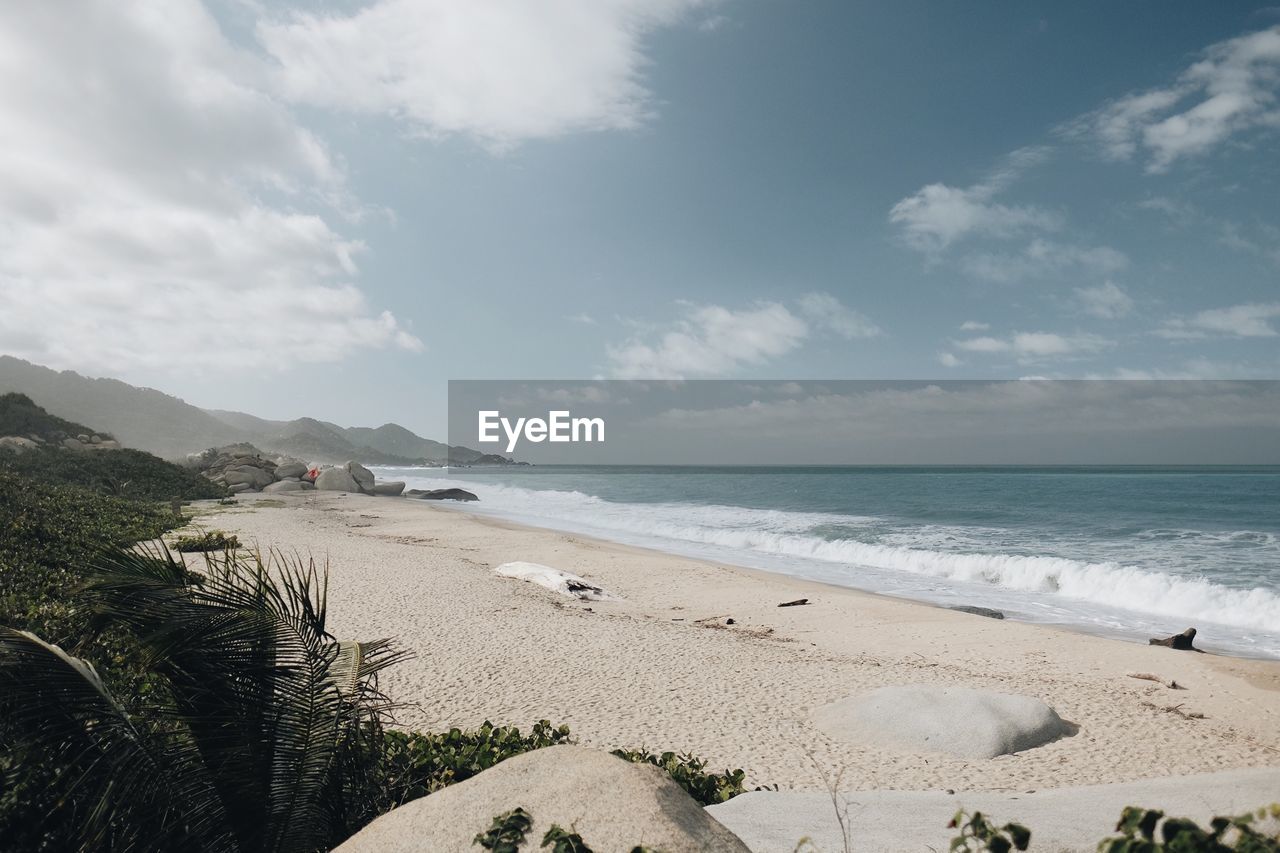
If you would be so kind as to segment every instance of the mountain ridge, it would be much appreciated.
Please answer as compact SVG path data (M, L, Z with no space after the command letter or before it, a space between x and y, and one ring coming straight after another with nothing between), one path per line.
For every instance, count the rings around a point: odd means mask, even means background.
M510 464L510 459L424 438L399 424L388 423L378 427L345 427L307 416L287 421L270 420L234 410L204 409L155 389L134 386L117 379L87 377L73 371L59 371L6 355L0 355L0 393L16 392L28 395L48 412L73 422L92 423L115 436L125 446L146 450L164 458L177 458L213 447L246 442L270 452L300 457L309 462L337 462L353 460L366 464L398 465L429 464Z

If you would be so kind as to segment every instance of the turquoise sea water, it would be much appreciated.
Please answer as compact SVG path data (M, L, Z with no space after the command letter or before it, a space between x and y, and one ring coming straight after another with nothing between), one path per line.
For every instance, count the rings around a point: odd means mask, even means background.
M407 480L411 487L463 486L482 498L465 509L522 522L935 603L993 606L1016 618L1136 639L1198 627L1203 647L1233 654L1280 658L1280 467L1056 467L1052 468L870 467L737 468L555 467L471 469L379 468L380 477Z

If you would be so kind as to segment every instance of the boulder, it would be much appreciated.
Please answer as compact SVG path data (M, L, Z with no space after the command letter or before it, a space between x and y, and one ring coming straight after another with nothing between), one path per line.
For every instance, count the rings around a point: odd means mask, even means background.
M360 490L357 482L345 468L328 468L320 472L315 481L314 485L317 490L352 492L359 492Z
M223 473L224 480L228 486L246 482L252 489L261 489L274 482L274 476L270 472L251 465L242 465L226 469Z
M923 685L881 687L868 693L853 696L814 711L812 718L815 725L832 739L865 743L889 742L909 752L939 751L971 759L985 759L1037 747L1073 731L1050 706L1035 698L966 688Z
M308 470L308 465L304 462L293 460L284 461L277 465L275 472L276 477L280 479L299 478Z
M373 494L375 482L375 478L373 473L369 469L354 461L348 461L345 467L357 484L362 492Z
M1003 612L994 609L976 606L966 605L948 607L948 609L980 616L1001 620L1005 618Z
M520 807L533 819L525 846L534 851L552 824L577 832L591 848L602 853L628 851L638 846L673 853L750 853L740 839L715 820L662 771L650 765L629 763L608 753L578 746L558 745L514 756L467 780L398 807L380 817L336 849L336 853L426 853L477 850L472 838L490 828L494 817Z
M470 501L478 501L478 497L474 493L458 488L447 488L431 490L411 490L406 494L424 500L447 500Z
M20 454L29 450L36 450L40 446L33 440L19 436L5 436L0 438L0 452L10 452L16 454Z
M262 492L267 493L296 492L304 490L304 484L298 480L282 480L263 487Z
M85 449L85 444L76 438L66 437L62 442L63 447L73 450L81 450Z
M247 483L238 483L236 484L227 486L229 492L233 494L245 491L252 487Z
M373 488L373 493L382 496L400 496L404 489L405 483L401 481L391 481L387 482L376 483Z

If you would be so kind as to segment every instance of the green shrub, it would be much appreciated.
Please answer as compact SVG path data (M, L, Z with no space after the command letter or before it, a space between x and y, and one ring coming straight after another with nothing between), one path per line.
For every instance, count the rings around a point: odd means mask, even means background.
M979 853L984 850L993 853L1008 853L1012 850L1025 851L1030 843L1031 832L1024 826L1013 823L1008 823L1001 827L996 827L980 812L975 812L970 816L960 810L947 826L961 830L959 835L953 839L950 846L951 852Z
M549 721L541 720L524 736L517 727L493 725L487 721L477 729L465 731L456 727L442 733L388 731L384 734L381 760L384 775L385 809L428 794L454 783L463 781L510 757L543 747L570 742L568 726L553 727Z
M202 532L198 534L178 537L172 543L173 550L183 553L196 553L231 550L240 548L241 544L236 536L227 534L219 530Z
M227 494L225 488L196 473L142 451L129 449L84 451L72 451L55 448L43 448L20 454L6 454L0 458L0 464L19 474L45 483L80 486L99 493L148 501L168 501L174 498L185 500L220 498Z
M1257 812L1236 817L1214 817L1206 830L1193 821L1185 818L1166 818L1162 811L1130 807L1124 809L1117 827L1120 837L1106 839L1097 846L1101 853L1223 853L1280 853L1280 836L1260 832L1252 825L1256 820L1280 818L1280 804L1257 810Z
M659 755L643 749L624 750L619 748L612 754L634 763L648 763L663 770L692 797L704 806L722 803L744 792L745 773L742 769L726 770L724 774L706 773L706 762L688 753L678 755L672 752L665 752Z
M474 837L473 844L496 853L517 853L532 826L532 820L524 809L518 807L513 810L494 817L490 828Z

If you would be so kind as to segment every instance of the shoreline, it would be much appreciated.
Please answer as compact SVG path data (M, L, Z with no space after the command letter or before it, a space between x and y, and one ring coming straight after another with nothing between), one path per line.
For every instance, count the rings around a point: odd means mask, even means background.
M382 686L396 700L419 703L400 722L414 728L472 727L486 720L527 727L541 718L568 724L583 745L694 752L715 767L743 767L751 784L824 791L838 775L842 789L1010 791L1135 780L1237 768L1280 766L1280 662L1174 651L1047 625L979 617L930 604L747 568L704 561L409 500L309 493L217 510L195 522L236 532L245 543L329 559L331 616L337 635L362 639L391 635L418 657L389 672ZM882 744L831 739L809 719L822 706L880 685L909 683L968 686L1039 697L1080 728L1076 734L1032 750L983 761L891 749ZM622 597L617 601L577 601L528 583L494 576L495 565L518 560L542 563L583 576ZM1128 675L1147 671L1188 688L1176 691ZM778 609L777 604L802 596L810 605Z

